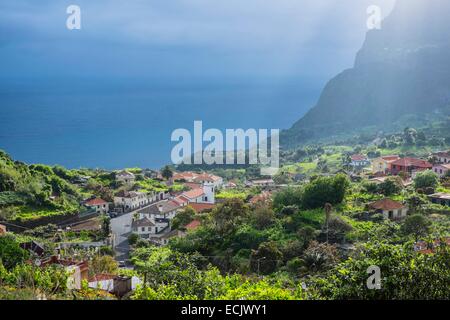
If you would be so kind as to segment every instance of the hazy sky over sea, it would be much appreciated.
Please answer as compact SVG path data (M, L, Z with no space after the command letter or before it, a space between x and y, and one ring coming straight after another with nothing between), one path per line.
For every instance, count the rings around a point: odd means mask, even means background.
M174 77L189 78L193 76L236 77L304 76L333 74L352 64L355 52L361 46L366 29L367 7L373 4L380 5L384 17L391 11L394 0L170 0L39 0L3 0L0 4L0 67L3 77L12 76L67 76ZM66 27L66 9L71 3L81 7L82 30L69 31Z
M171 148L170 133L177 128L192 128L194 120L202 120L206 128L288 128L315 104L323 87L329 79L345 69L353 66L354 59L365 38L368 6L375 4L381 7L383 16L389 15L395 0L73 0L1 0L0 5L0 147L20 160L78 167L82 166L116 168L131 166L158 167L169 161ZM66 8L73 3L81 8L81 30L67 30L66 25Z

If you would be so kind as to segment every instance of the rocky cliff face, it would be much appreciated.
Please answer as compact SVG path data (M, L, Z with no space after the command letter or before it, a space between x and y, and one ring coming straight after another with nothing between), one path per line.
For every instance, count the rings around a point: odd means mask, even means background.
M390 16L383 21L381 30L372 30L368 32L363 46L356 56L354 67L344 71L329 82L324 89L316 106L282 135L282 142L286 145L292 145L309 139L331 135L348 130L366 126L385 126L400 117L409 114L426 114L450 104L450 18L450 0L398 0Z

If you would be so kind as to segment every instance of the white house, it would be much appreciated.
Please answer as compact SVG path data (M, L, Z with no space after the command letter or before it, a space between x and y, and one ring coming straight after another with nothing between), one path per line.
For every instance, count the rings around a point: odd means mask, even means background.
M369 208L375 211L375 212L383 214L384 218L393 220L400 219L406 217L408 212L408 208L400 202L395 201L387 198L380 200L369 204Z
M180 204L173 200L164 200L142 209L137 212L140 219L146 217L150 219L173 219L177 213L178 209L179 210L186 205Z
M257 180L253 180L249 182L250 187L251 186L266 187L271 187L275 186L275 181L274 183L273 179L259 179Z
M135 191L127 191L121 190L114 198L114 204L116 208L119 207L125 212L135 210L148 204L154 201L155 197L155 194L149 194L141 192Z
M366 156L359 154L355 154L350 157L350 166L360 168L370 165L370 161L369 160Z
M160 233L169 228L170 223L168 219L162 219L151 217L143 216L145 217L135 220L133 220L132 224L132 228L133 232L137 233L140 237L148 239L153 235Z
M201 188L196 188L182 193L181 196L187 199L189 204L190 203L209 203L214 204L215 202L215 187L213 182L205 182Z
M128 171L124 170L117 173L116 174L116 179L117 181L122 182L126 184L130 184L134 183L135 179L135 175Z
M445 164L450 163L450 152L439 152L431 154L437 159L438 163Z
M439 177L443 177L447 174L450 169L450 163L445 163L447 164L439 164L433 165L433 169L432 167L433 172L435 172Z

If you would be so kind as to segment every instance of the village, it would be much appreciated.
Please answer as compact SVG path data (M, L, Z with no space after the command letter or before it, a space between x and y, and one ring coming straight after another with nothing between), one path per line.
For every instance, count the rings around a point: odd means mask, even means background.
M110 184L115 186L107 199L97 196L90 196L79 204L86 209L84 213L80 213L75 221L60 224L41 233L51 236L54 247L50 250L35 240L21 243L22 248L30 252L33 258L30 263L39 267L51 265L61 265L70 272L69 288L80 290L85 282L93 290L99 290L122 297L130 293L142 284L142 279L133 274L134 265L130 256L136 248L149 246L164 247L175 239L181 239L194 232L201 227L209 213L222 203L235 196L239 197L249 206L256 209L263 206L271 206L275 196L288 188L295 188L310 183L311 178L306 175L288 174L291 182L280 181L275 177L261 177L253 179L226 179L215 174L202 171L175 171L167 166L160 171L131 169L112 172L114 179ZM346 175L350 181L357 183L364 181L374 188L396 182L402 188L408 188L425 172L432 173L438 179L445 179L450 174L450 152L437 152L424 159L394 155L380 156L372 159L362 154L351 154L336 174L327 173L323 176ZM384 220L399 221L406 219L411 211L410 204L385 195L375 201L369 201L358 204L365 209L359 214L369 219L380 215ZM109 274L104 272L96 273L90 270L90 261L94 255L101 251L110 252L122 272ZM450 192L438 192L432 187L416 188L417 193L424 194L430 203L450 208ZM443 242L437 237L432 245L418 238L412 249L428 255ZM5 221L0 227L0 235L6 235L8 231L22 231L19 226ZM83 188L88 186L90 176L77 176L75 183ZM351 250L355 247L349 242L335 242L336 247L346 250ZM87 236L93 234L102 234L97 239ZM148 188L150 183L158 188ZM450 236L445 241L450 245ZM126 270L131 270L129 276Z

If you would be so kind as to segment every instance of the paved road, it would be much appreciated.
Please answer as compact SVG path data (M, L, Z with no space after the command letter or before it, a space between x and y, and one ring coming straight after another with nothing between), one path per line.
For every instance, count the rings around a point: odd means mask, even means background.
M128 243L128 237L131 232L131 227L132 217L135 212L130 212L111 219L111 229L115 237L115 243L116 261L126 261L129 257L129 253L130 247Z
M131 226L133 214L137 211L155 204L159 202L159 201L145 206L136 210L119 216L111 219L111 230L115 237L115 245L116 261L125 261L129 259L129 255L130 247L128 241L128 237L132 231Z

